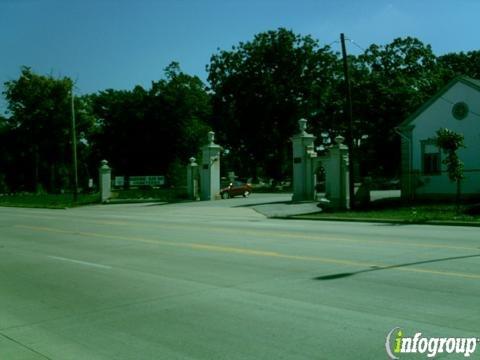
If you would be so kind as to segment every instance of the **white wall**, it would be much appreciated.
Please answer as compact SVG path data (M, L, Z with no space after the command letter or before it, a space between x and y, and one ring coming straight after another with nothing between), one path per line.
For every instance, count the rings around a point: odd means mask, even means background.
M435 137L435 132L440 128L447 128L464 135L466 148L458 150L458 155L465 165L465 174L466 178L462 183L462 193L480 193L480 116L475 114L480 114L480 92L460 82L451 88L413 121L414 128L412 133L413 157L413 170L421 171L422 162L421 155L421 140L426 140ZM417 194L442 194L455 193L456 185L449 180L446 172L446 166L442 163L442 175L422 176L425 185L416 189ZM461 101L466 102L470 110L467 117L462 120L455 119L452 114L453 104ZM442 159L446 156L442 154Z

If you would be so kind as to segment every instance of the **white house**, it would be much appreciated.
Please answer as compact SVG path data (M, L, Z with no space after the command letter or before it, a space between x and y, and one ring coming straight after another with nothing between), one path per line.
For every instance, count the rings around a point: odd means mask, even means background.
M453 80L428 101L398 127L397 131L402 138L401 157L402 176L401 180L402 198L409 200L417 198L430 198L435 199L451 197L456 193L456 184L449 180L445 165L442 161L446 155L435 146L433 139L436 135L436 131L441 128L447 128L463 135L466 147L458 151L459 158L463 161L465 178L461 184L462 197L480 197L480 80L476 80L466 77L459 77Z

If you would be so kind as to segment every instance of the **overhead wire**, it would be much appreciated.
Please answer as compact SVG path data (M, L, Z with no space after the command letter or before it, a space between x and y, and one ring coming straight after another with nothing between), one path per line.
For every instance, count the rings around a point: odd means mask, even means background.
M456 102L454 102L442 96L440 96L440 100L441 99L448 103L455 106ZM471 113L472 114L480 117L480 113L478 113L469 109L469 113Z

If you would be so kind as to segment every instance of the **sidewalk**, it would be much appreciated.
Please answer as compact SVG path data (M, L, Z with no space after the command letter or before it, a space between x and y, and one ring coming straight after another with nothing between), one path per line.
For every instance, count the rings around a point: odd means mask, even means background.
M398 225L423 225L465 226L474 227L480 227L480 221L471 221L463 219L455 220L445 220L409 219L381 217L375 217L353 216L352 214L344 215L341 213L336 214L322 213L322 209L318 207L318 202L303 202L295 203L290 201L291 196L283 196L282 200L274 202L252 203L246 206L253 208L255 211L267 217L272 218L300 220L327 221L359 222L370 223L380 223ZM372 191L372 199L376 200L384 198L391 198L398 194L398 191Z
M298 203L287 202L283 203L264 204L252 206L253 209L263 215L270 218L288 218L292 216L316 213L320 212L322 210L317 206L317 202L308 202Z
M273 217L286 218L294 216L318 213L322 211L317 205L319 201L311 202L302 202L296 203L286 200L285 202L269 203L254 205L251 207L258 212L268 217ZM371 196L372 200L378 200L384 198L400 197L400 191L396 190L388 190L386 191L372 191ZM288 198L291 199L291 194L288 194ZM320 198L323 194L319 194Z

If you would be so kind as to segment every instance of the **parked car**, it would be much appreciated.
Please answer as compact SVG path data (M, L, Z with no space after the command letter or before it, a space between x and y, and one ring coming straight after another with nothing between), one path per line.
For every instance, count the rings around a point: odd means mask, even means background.
M234 181L236 182L231 183L226 187L221 189L220 192L221 197L224 199L230 198L236 196L242 195L244 197L248 197L249 195L252 191L252 185L249 183L245 183L238 181Z

